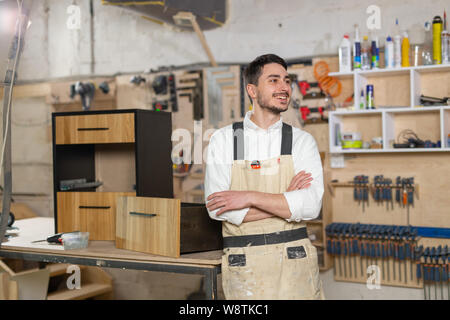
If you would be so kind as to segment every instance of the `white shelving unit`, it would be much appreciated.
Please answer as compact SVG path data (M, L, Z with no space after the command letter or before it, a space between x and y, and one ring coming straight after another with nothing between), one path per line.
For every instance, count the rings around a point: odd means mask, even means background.
M366 110L340 111L329 112L329 137L331 153L369 153L392 152L445 152L450 151L450 146L447 142L447 136L450 132L450 106L419 107L421 94L439 97L444 96L450 96L450 65L440 65L410 67L395 69L381 69L362 71L361 70L343 73L332 73L328 75L344 79L353 78L355 108L360 105L360 96L361 90L365 90L367 84L374 84L374 98L376 109ZM382 149L343 149L337 145L337 126L341 132L361 132L363 141L369 141L374 137L382 137L383 143ZM441 148L394 149L392 145L397 139L399 132L405 129L412 129L422 140L441 141Z

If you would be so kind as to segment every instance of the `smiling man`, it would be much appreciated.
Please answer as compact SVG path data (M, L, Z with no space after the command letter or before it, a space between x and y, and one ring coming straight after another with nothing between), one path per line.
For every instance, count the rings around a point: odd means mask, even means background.
M247 113L243 122L238 122L216 131L211 138L208 150L205 183L205 196L210 218L223 221L224 254L222 258L222 273L224 293L227 299L324 299L318 266L317 251L308 238L304 221L314 219L319 215L323 193L323 176L321 162L315 141L310 134L282 122L281 113L288 109L292 90L285 60L275 55L269 54L258 57L248 65L245 72L246 89L254 108Z

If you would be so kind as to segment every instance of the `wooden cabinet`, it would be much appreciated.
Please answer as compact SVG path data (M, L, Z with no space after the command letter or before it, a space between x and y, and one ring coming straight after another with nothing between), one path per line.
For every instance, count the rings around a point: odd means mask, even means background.
M221 222L210 219L206 207L202 204L181 203L179 199L156 198L146 197L117 197L116 231L116 247L119 248L155 254L173 257L179 257L181 253L222 249L222 243Z
M53 140L55 232L82 231L90 231L90 240L115 240L115 211L117 196L135 195L139 196L173 198L173 186L171 152L171 113L145 110L110 110L104 111L52 113ZM61 181L83 179L87 182L102 182L99 187L75 186L62 188Z

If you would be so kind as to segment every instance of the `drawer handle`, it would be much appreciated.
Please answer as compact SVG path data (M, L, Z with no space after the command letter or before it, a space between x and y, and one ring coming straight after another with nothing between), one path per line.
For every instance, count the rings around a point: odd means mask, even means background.
M144 213L140 212L129 212L130 215L135 215L149 217L154 217L158 215L156 214Z
M104 131L109 130L109 128L105 128L99 127L101 128L77 128L78 131Z
M79 206L79 209L109 209L112 207L108 206Z

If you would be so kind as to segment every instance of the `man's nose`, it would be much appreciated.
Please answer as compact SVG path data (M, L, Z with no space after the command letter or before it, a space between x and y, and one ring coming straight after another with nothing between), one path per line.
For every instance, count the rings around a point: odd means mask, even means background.
M284 81L281 81L281 83L279 87L280 92L281 91L290 93L292 91L291 84Z

